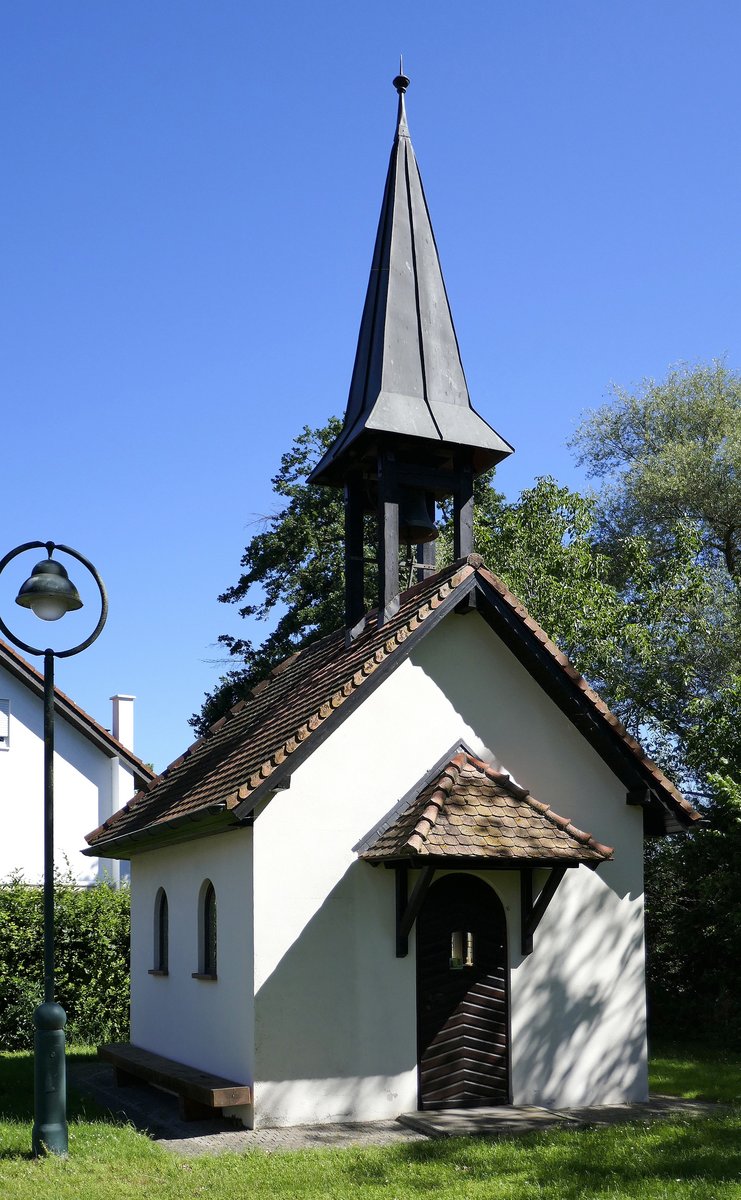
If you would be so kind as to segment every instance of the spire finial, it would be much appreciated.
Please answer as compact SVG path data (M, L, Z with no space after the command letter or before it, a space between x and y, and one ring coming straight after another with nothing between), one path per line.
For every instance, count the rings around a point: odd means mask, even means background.
M400 62L399 75L393 79L393 85L396 89L400 97L402 97L408 88L410 81L408 77L404 75L403 68L403 56L400 54Z
M402 136L408 138L409 134L406 119L404 95L410 82L409 78L403 74L403 58L400 54L400 72L398 76L394 78L393 85L396 89L398 93L397 137Z

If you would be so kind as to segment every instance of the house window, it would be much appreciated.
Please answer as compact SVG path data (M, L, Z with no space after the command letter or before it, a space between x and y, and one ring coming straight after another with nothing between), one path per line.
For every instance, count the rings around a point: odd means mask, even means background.
M7 699L0 699L0 751L9 749L10 717L10 701Z
M215 890L210 880L206 880L202 886L199 901L199 954L198 971L192 973L194 978L215 980L217 976L217 910Z
M149 974L164 975L168 974L169 942L169 923L167 895L164 889L160 887L155 898L154 915L154 964Z

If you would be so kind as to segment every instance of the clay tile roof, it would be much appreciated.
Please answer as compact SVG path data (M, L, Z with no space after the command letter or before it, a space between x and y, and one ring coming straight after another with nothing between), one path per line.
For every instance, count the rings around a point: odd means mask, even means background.
M86 838L92 848L185 818L213 810L216 805L230 811L251 798L275 772L304 746L343 705L370 690L374 676L389 660L404 658L407 639L436 623L447 609L445 603L475 572L464 559L403 594L397 614L379 629L374 611L368 615L363 633L347 644L343 629L314 642L282 663L253 689L250 698L237 704L146 788Z
M552 696L628 786L647 789L666 831L682 830L701 818L622 726L505 586L485 568L478 554L457 561L401 595L397 614L378 629L376 612L368 613L362 633L351 641L343 629L311 643L278 666L167 769L136 794L131 801L87 837L91 853L129 849L131 840L158 832L166 826L221 810L233 821L247 818L257 802L287 776L351 707L362 702L384 675L405 659L411 648L475 589L477 606L496 629L504 622L512 629L522 663L535 676L546 659L555 682Z
M370 862L389 861L419 857L480 859L489 862L560 862L598 864L612 857L612 848L603 845L533 798L507 776L465 751L454 756L439 776L425 786L407 808L359 857Z

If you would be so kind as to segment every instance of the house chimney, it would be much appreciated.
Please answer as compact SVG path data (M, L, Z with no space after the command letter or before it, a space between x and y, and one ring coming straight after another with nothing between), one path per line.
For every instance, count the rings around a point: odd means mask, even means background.
M116 694L110 698L112 702L112 736L128 749L134 751L134 704L135 696L131 695Z

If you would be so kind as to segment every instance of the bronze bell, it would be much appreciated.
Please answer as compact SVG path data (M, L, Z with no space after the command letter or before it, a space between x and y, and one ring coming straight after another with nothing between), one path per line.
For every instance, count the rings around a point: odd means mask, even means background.
M399 541L411 545L433 541L438 537L438 530L434 520L435 503L433 495L420 489L401 488L399 507Z

